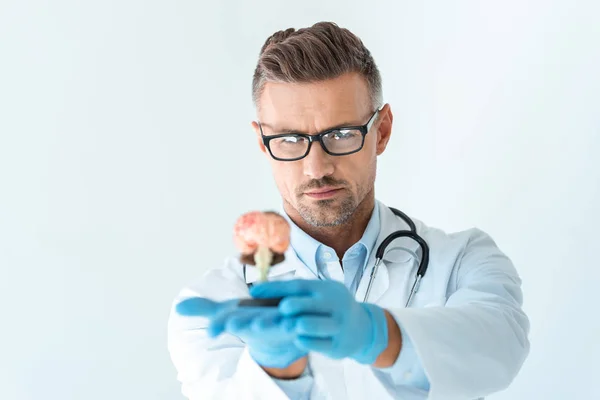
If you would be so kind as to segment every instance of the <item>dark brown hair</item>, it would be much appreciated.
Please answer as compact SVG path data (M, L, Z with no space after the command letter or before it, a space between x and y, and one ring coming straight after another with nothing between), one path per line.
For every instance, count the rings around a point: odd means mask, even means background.
M346 28L340 28L337 24L330 22L319 22L310 27L298 29L290 28L276 32L266 40L260 52L259 59L254 73L252 87L252 98L255 106L259 106L259 99L266 82L299 83L306 83L336 78L346 73L355 72L362 74L367 82L373 107L381 107L383 101L381 77L379 71L371 54L360 39Z

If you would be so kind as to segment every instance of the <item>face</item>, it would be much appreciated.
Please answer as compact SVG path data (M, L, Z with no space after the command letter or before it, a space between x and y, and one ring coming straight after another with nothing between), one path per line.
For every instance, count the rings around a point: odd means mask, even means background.
M279 161L272 158L262 141L259 125L253 122L260 148L270 162L275 182L282 197L286 211L291 216L298 215L307 223L314 226L334 226L346 223L361 205L374 200L374 187L377 157L385 150L391 132L392 114L387 104L380 112L377 119L366 136L363 148L357 153L341 156L328 155L318 142L313 142L309 153L302 159L294 161ZM268 136L291 131L313 135L334 127L365 125L375 111L371 104L366 80L361 75L352 73L330 80L312 83L293 84L289 83L267 83L261 96L258 115L264 136Z

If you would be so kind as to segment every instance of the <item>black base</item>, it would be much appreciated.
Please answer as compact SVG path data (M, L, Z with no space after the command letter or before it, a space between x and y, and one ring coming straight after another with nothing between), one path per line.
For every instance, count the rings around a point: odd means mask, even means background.
M241 307L277 307L283 298L282 296L278 298L269 298L261 299L257 298L241 299L238 304Z

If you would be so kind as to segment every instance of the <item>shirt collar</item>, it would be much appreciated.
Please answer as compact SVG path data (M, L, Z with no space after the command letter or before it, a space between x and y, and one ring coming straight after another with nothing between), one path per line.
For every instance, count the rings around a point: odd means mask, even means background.
M290 225L290 244L297 256L316 276L319 276L316 258L317 251L322 244L298 227L281 207L282 212L281 213Z
M359 242L365 247L366 251L365 263L369 259L379 235L380 229L379 202L375 200L375 203L373 211L367 226Z

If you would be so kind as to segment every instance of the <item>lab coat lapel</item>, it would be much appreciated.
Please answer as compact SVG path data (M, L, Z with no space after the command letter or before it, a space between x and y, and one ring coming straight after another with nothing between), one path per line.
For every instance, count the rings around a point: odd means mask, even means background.
M390 285L388 268L397 266L394 264L405 264L416 252L418 245L414 240L403 238L399 238L390 244L376 272L367 302L374 303L381 298L388 289ZM397 216L386 206L379 201L380 219L380 232L364 272L355 297L356 301L363 301L375 262L377 249L386 237L397 230L409 230L410 228L401 218ZM407 250L400 252L394 250Z
M298 279L318 279L318 276L315 275L300 259L291 245L285 255L286 257L286 261L290 266L289 268L293 269L293 278Z
M301 279L318 279L318 277L305 265L298 259L297 260L297 264L298 264L294 272L294 278Z
M370 294L367 300L370 303L374 303L389 289L389 276L386 263L383 260L378 267L377 272L374 278ZM365 270L365 274L361 280L355 296L355 300L362 302L366 293L372 269L375 262L375 257L369 262L369 267Z

